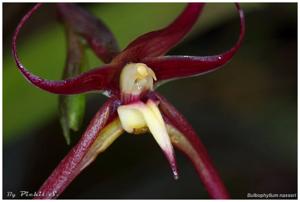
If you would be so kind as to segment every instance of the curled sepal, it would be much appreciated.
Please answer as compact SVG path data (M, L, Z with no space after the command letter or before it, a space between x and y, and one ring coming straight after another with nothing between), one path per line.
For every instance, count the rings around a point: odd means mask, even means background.
M106 149L123 131L119 120L116 116L116 110L119 105L119 101L113 99L109 99L100 109L96 114L90 123L87 129L79 141L65 157L59 164L48 178L43 184L37 193L43 193L35 198L45 199L57 198L83 169L91 163L95 159L98 154Z
M64 80L47 80L39 77L33 74L25 68L25 67L21 62L18 56L17 47L16 45L19 33L24 25L32 15L41 5L40 3L34 6L27 14L23 16L17 27L13 36L12 48L13 54L14 59L18 68L25 78L31 83L37 87L52 93L61 94L73 94L82 93L90 91L97 91L111 89L112 81L116 73L120 71L120 67L117 65L106 65L101 68L94 69L75 77Z
M71 141L70 134L70 130L77 131L81 124L84 116L86 99L84 94L77 95L60 95L59 100L60 122L62 127L64 136L68 145L69 145ZM78 75L85 70L85 48L84 43L80 36L75 33L68 25L65 25L66 31L68 51L67 56L67 60L64 71L63 75L63 79L64 79Z
M171 139L173 145L187 155L187 156L192 162L197 172L209 194L212 198L219 199L225 199L230 197L223 183L211 161L205 148L198 136L194 130L182 115L177 111L175 107L170 104L166 99L159 94L155 93L156 98L160 101L159 109L160 109L167 124L167 129Z
M132 104L123 105L118 108L118 112L121 123L125 131L132 133L140 133L140 131L145 131L144 128L147 127L150 131L156 141L159 145L163 151L170 164L175 179L179 178L178 177L178 173L172 145L166 129L164 121L156 103L150 99L149 99L146 104L142 102L136 102Z
M127 48L119 55L113 61L122 61L126 60L125 62L140 60L146 57L154 57L162 55L166 53L179 42L183 39L183 38L191 29L197 20L198 17L202 10L204 3L189 3L182 13L174 20L171 24L164 28L156 31L150 32L139 37L129 44Z
M60 15L65 23L77 33L83 36L87 41L97 56L102 59L105 63L109 63L118 52L119 54L119 50L117 42L113 34L102 21L96 18L85 10L74 4L70 3L56 3Z
M200 75L206 73L213 71L217 69L231 60L231 59L240 47L245 35L245 23L244 14L238 3L236 7L238 11L240 19L240 28L239 37L236 43L231 49L224 53L212 56L202 56L204 57L196 56L165 56L153 58L146 58L141 61L153 69L157 77L158 81L173 79L181 78Z

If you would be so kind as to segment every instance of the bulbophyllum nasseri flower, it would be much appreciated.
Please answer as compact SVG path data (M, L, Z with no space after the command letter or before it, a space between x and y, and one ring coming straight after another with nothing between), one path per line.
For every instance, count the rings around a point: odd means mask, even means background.
M93 118L79 141L64 158L40 188L38 193L43 193L39 198L50 198L58 197L80 172L85 168L118 137L124 132L135 134L151 133L165 154L171 166L175 179L178 175L173 149L173 145L187 155L192 162L207 191L212 198L229 198L228 193L208 156L207 152L194 130L182 115L162 96L155 92L155 88L163 81L201 75L217 69L228 62L238 50L244 37L245 31L244 15L239 5L235 3L240 19L240 28L239 39L231 49L221 54L210 56L163 56L174 46L190 31L204 7L203 3L189 3L181 14L169 25L162 29L142 35L129 44L123 51L119 51L116 41L113 35L103 23L81 8L73 4L64 3L55 5L64 24L75 37L83 37L95 54L107 64L64 80L48 80L38 77L27 70L21 62L17 54L17 49L16 45L18 36L21 29L34 12L39 9L42 4L38 3L22 19L16 29L13 39L13 55L20 71L30 83L46 91L57 94L68 95L97 91L101 92L109 97ZM72 58L74 53L68 50L68 58ZM49 193L56 193L55 197Z

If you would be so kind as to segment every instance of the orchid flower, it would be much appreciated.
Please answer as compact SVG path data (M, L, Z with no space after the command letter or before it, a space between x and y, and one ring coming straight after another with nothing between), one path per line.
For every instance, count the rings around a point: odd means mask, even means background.
M20 31L32 15L43 5L39 2L22 18L15 31L12 44L13 55L18 68L25 78L33 85L48 92L63 95L71 95L89 92L101 92L109 98L97 112L79 141L63 159L40 188L36 198L57 198L78 175L102 152L108 147L124 132L135 134L151 133L165 155L171 167L174 177L178 179L178 174L173 146L177 148L185 154L192 162L207 191L212 198L229 198L229 195L210 159L204 146L194 130L183 116L161 95L154 91L159 85L166 81L201 75L215 70L228 63L240 47L245 33L245 26L244 15L239 4L235 4L240 20L240 31L238 40L232 48L225 52L217 55L209 56L164 56L167 52L183 39L196 22L204 7L205 3L189 3L178 17L169 25L159 30L147 33L139 37L129 44L123 51L119 51L117 43L113 35L102 22L83 9L73 4L66 3L56 4L57 9L63 22L70 32L70 37L82 37L93 51L105 64L83 73L79 73L63 80L46 80L31 73L21 62L17 53L17 41ZM81 56L78 52L77 40L69 40L68 63L72 64L79 63Z

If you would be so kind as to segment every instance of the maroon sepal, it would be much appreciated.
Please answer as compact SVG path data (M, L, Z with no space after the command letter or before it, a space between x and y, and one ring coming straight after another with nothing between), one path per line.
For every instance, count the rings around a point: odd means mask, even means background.
M117 115L116 112L117 108L120 104L118 100L113 99L109 99L100 109L96 114L90 123L87 129L79 141L65 157L59 164L48 178L41 187L38 192L42 194L35 198L38 199L57 198L74 179L90 162L83 162L85 156L96 139L102 129Z
M39 77L35 75L28 71L22 63L21 63L17 53L17 48L16 46L19 33L22 28L27 21L32 15L42 4L38 3L23 17L17 27L13 37L12 48L14 58L18 68L28 81L34 85L42 89L52 93L63 94L73 94L82 93L90 91L94 91L105 90L110 89L112 85L112 81L116 73L120 72L121 67L115 64L113 65L107 65L102 68L98 68L94 69L75 77L69 79L56 81L54 80L47 80Z
M173 144L174 146L185 153L190 159L192 161L197 172L209 194L212 198L219 199L225 199L230 197L223 183L211 161L207 152L204 146L198 136L194 130L182 115L177 111L175 107L170 104L165 98L157 93L154 94L158 99L160 103L159 107L166 121L168 122L180 131L185 137L196 152L197 156L193 156L185 152L186 150L181 143Z
M223 65L230 61L231 59L240 47L245 35L245 23L244 14L239 5L240 4L236 4L236 7L239 13L240 21L240 29L239 38L235 44L231 49L224 53L212 56L202 56L204 57L196 56L164 56L153 58L146 58L141 61L146 64L150 67L155 73L158 80L159 81L187 77L192 76L196 76L213 71L219 68Z
M146 57L154 57L163 55L176 45L176 44L182 40L185 35L189 32L197 20L202 10L204 3L190 3L178 17L175 21L166 27L162 29L155 31L147 33L139 37L129 44L126 49L121 52L113 61L120 62L118 61L132 62L136 62Z
M102 21L95 17L85 10L74 4L70 3L57 3L56 6L61 17L66 25L70 27L71 29L85 38L96 55L106 63L108 63L120 52L118 46L117 42L113 34Z

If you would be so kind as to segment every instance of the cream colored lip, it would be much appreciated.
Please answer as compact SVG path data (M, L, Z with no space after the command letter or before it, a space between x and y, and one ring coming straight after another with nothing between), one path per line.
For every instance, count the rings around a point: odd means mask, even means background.
M175 178L177 177L177 173L173 147L170 140L169 136L167 132L166 126L158 107L156 103L150 99L145 103L141 102L141 101L133 103L134 104L123 105L118 108L118 113L123 129L129 133L134 133L136 131L147 126L154 138L161 148L165 154L172 168Z

